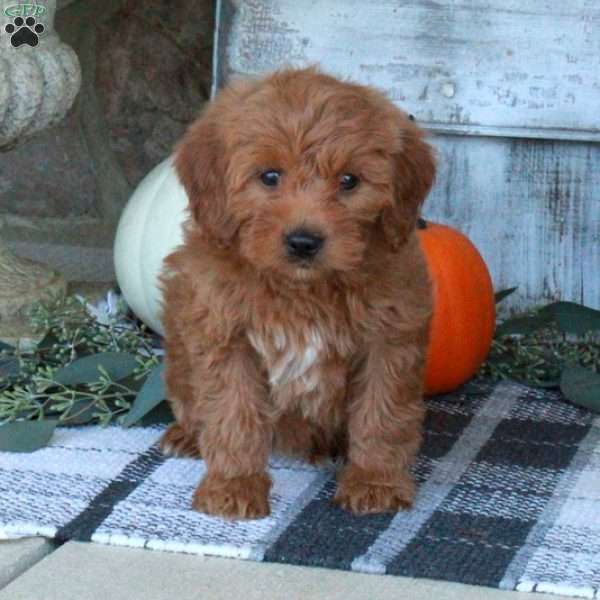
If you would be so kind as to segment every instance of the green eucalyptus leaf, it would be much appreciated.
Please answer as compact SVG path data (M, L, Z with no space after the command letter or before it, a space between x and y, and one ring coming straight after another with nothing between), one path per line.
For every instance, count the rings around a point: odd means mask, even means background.
M496 328L496 337L505 335L518 334L524 335L532 333L547 326L552 320L549 315L539 315L509 318Z
M77 385L97 381L101 375L101 369L104 369L113 380L119 380L131 374L138 365L134 356L125 352L107 352L105 353L95 354L83 357L58 370L55 375L55 380L59 383L66 385Z
M137 374L133 373L123 378L118 380L118 383L126 387L133 392L137 394L143 385L145 381L144 377L139 377Z
M175 418L168 402L164 400L138 421L137 421L136 425L144 427L157 424L169 424L174 422Z
M540 315L553 319L563 333L582 335L591 331L600 331L600 311L573 302L561 301L550 304L539 311Z
M19 360L14 355L15 348L7 343L0 341L0 352L5 350L5 354L0 354L0 381L9 377L12 375L17 375L20 371L20 367Z
M60 343L59 339L52 330L51 330L46 333L42 339L38 342L37 347L38 350L47 350L51 348L56 344Z
M562 371L560 385L561 390L565 397L573 403L577 405L582 406L596 412L600 412L600 374L580 366L568 366Z
M537 386L538 387L546 389L556 389L560 388L560 380L549 380L547 381L541 381L536 384Z
M512 287L496 292L495 295L495 303L497 304L513 293L519 288L515 287Z
M0 380L16 375L20 374L20 365L19 361L16 357L8 355L10 356L0 356Z
M0 451L11 452L32 452L47 445L53 434L57 423L57 420L39 420L37 421L27 421L11 422L0 426Z
M95 400L79 400L74 402L73 405L63 412L61 418L61 425L81 425L89 423L95 419L95 413L98 411Z
M129 427L146 415L166 398L166 393L163 379L164 363L161 363L152 369L136 397L130 410L121 423L126 427Z

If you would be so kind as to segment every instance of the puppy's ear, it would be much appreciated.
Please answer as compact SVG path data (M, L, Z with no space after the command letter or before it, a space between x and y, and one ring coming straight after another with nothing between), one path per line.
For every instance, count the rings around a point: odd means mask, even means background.
M393 251L397 251L404 244L411 233L415 229L421 207L434 182L436 168L433 148L424 141L425 133L399 111L396 117L396 131L395 150L393 154L394 168L394 201L382 211L381 222L384 235Z
M210 105L205 111L188 129L175 149L175 169L187 193L189 201L189 209L193 218L205 234L214 243L221 247L228 247L236 232L237 228L234 218L228 212L226 181L227 160L224 145L217 120Z

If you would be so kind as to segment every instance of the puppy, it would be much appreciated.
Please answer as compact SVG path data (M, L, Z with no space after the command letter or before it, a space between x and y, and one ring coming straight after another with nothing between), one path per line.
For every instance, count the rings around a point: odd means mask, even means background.
M415 489L408 469L420 447L423 415L423 373L432 303L427 267L414 230L421 205L433 183L435 167L432 151L417 126L381 94L370 88L337 80L314 69L279 71L261 80L237 82L221 92L190 127L175 151L175 168L190 200L183 245L166 259L161 280L163 286L167 392L176 420L162 439L162 449L169 455L203 457L208 469L193 498L194 509L228 518L259 518L270 514L267 462L270 451L289 453L315 463L335 455L343 459L334 502L357 515L410 508Z

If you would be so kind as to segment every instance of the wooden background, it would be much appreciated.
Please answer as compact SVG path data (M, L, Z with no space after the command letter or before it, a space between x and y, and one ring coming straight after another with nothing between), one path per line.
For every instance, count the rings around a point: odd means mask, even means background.
M505 308L518 309L564 298L600 308L600 54L600 2L596 0L395 0L218 0L213 91L236 75L257 74L285 66L318 64L331 73L376 86L429 130L439 157L438 181L424 208L424 217L455 225L471 237L487 261L497 289L518 285L519 291L508 300Z

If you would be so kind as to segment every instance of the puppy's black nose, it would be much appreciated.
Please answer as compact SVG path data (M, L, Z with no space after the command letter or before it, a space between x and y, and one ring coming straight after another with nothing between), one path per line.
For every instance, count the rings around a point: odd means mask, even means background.
M310 231L302 229L298 229L291 232L285 236L285 242L288 253L291 257L301 259L313 259L318 253L322 247L324 242L324 238Z

